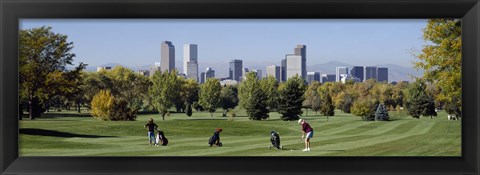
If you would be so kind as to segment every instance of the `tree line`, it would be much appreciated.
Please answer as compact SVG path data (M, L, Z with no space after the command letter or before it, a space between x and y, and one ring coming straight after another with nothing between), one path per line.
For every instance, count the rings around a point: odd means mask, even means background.
M71 70L66 67L72 65L75 54L71 52L74 43L66 41L68 36L52 32L51 27L34 28L20 31L19 68L19 116L27 110L30 119L34 119L51 109L68 109L72 107L81 113L81 107L92 109L91 115L103 120L134 120L139 112L158 112L164 118L169 115L169 110L173 108L178 112L185 112L188 116L192 116L192 109L213 113L219 109L223 109L223 115L237 107L244 109L251 120L269 119L269 112L279 112L284 120L297 120L303 113L304 108L307 116L309 110L328 116L335 116L335 109L358 116L367 121L388 120L388 110L399 110L403 108L413 117L427 116L431 117L436 116L437 109L444 109L449 114L461 115L461 20L451 19L430 19L424 31L424 39L432 44L425 45L414 66L425 71L424 76L416 78L414 82L400 82L392 84L378 82L372 79L361 82L347 81L346 83L334 82L321 83L317 82L306 83L300 76L291 77L285 82L277 82L273 76L258 80L253 72L245 75L245 79L237 85L229 86L221 86L219 80L214 78L208 79L202 86L193 80L177 76L177 71L167 72L156 71L151 77L146 77L130 69L118 66L110 70L104 70L97 72L84 72L86 64L80 63Z

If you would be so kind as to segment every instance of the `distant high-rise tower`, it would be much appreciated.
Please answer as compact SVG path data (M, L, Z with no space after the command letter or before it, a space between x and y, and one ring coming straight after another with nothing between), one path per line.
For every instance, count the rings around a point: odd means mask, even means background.
M258 80L262 79L262 71L258 69L252 69L251 71L256 73L257 78Z
M365 66L364 69L364 77L363 82L364 82L369 79L373 79L377 80L377 67L371 66Z
M297 45L297 46L294 50L294 54L298 56L301 56L301 77L306 80L307 71L306 66L307 59L306 58L306 45Z
M345 77L348 75L348 68L346 67L336 67L336 76L335 80L336 82L340 82L343 75L344 78Z
M300 55L288 54L286 56L287 67L286 76L286 80L297 75L303 78L307 78L306 77L302 77L302 58Z
M233 59L235 60L231 60L229 64L229 78L233 80L240 81L240 77L242 76L243 67L243 63L242 60L241 60Z
M358 78L360 82L363 82L364 78L364 67L362 66L353 66L353 68L351 70L351 75L354 77Z
M266 76L268 79L268 76L272 76L278 81L280 81L281 76L280 75L280 68L279 66L271 65L272 66L267 66L266 69Z
M184 47L184 69L183 71L187 78L192 79L193 79L196 81L198 81L198 45L194 44L185 44Z
M320 72L307 72L307 83L312 83L314 81L320 82L321 81L320 78Z
M285 82L287 78L286 79L287 65L286 58L284 59L282 59L280 69L280 81Z
M206 68L205 76L204 80L205 82L210 78L215 78L215 71L211 68Z
M161 71L168 71L170 72L174 70L175 68L175 48L171 41L163 41L161 45L161 67L160 65Z
M388 68L386 67L378 67L377 70L377 81L380 82L388 82Z

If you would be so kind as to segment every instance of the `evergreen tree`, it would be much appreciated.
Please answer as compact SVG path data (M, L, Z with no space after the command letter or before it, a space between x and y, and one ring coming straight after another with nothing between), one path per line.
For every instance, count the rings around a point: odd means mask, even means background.
M425 92L426 85L424 81L420 79L410 85L406 90L406 99L405 106L411 116L418 119L420 115L427 116L436 116L434 99Z
M186 111L186 115L189 117L193 116L192 115L192 105L188 103L187 102Z
M375 120L378 121L387 121L389 118L388 110L386 108L384 104L380 104L377 109L375 113Z
M282 115L281 119L287 121L298 120L300 115L303 113L301 109L302 109L302 104L304 100L305 84L304 80L297 75L288 79L285 85L280 87L278 102L278 107L277 112Z
M269 117L269 111L267 107L267 97L265 93L260 89L253 89L252 95L246 105L246 112L249 117L249 119L253 120L257 120L266 119Z

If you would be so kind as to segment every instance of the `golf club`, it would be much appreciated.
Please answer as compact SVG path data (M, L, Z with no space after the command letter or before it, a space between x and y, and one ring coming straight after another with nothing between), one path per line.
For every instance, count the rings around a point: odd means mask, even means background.
M302 138L296 143L294 148L289 151L291 151L295 150L298 144L299 144L302 139L303 141L303 138Z

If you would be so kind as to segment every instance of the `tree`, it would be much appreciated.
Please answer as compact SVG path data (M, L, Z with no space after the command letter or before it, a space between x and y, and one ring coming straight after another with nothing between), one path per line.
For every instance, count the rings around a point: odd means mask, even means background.
M346 92L340 92L336 97L337 99L335 103L335 106L342 111L346 113L350 113L351 112L351 108L353 104L353 97L350 93L345 91Z
M220 107L224 110L224 114L222 115L226 116L227 112L227 110L235 108L238 104L239 103L238 96L238 90L236 87L232 86L226 86L222 88L220 96Z
M220 101L221 86L218 80L214 78L211 78L206 81L206 83L202 85L199 94L199 102L202 107L209 112L210 112L213 118L213 114L218 106Z
M308 115L308 109L311 108L312 108L314 102L319 102L318 98L320 98L320 97L317 92L317 90L320 85L320 83L316 81L312 81L308 86L306 91L305 92L305 99L303 102L303 106L307 109L306 111L306 115Z
M119 66L115 66L113 69L105 72L106 77L104 78L108 79L112 86L106 88L113 90L112 91L113 95L117 97L116 98L125 100L127 103L126 107L127 107L131 110L130 112L135 115L141 108L144 102L148 95L149 82L148 78L137 73L130 69Z
M186 115L189 117L193 116L192 115L192 105L188 103L187 102L186 111Z
M377 109L375 113L375 120L378 121L387 121L389 118L388 110L386 108L384 104L380 104Z
M152 85L149 90L150 95L152 98L152 102L153 106L157 109L162 117L163 121L170 108L174 105L173 102L178 96L178 78L175 71L170 72L166 71L162 72L158 71L157 70L151 78Z
M375 112L378 107L379 101L369 96L363 97L364 96L360 97L355 100L351 109L351 111L354 115L362 117L363 120L368 121L373 121L375 118Z
M278 108L277 110L282 116L282 120L288 120L290 121L299 119L299 115L303 114L302 110L302 105L305 98L304 96L305 90L305 81L297 75L296 76L289 78L285 84L279 88Z
M105 120L109 120L110 113L112 112L111 109L113 108L115 99L113 95L111 94L110 90L102 90L94 96L91 103L92 109L91 115L96 118L98 119Z
M66 69L66 65L73 65L73 59L76 55L70 51L73 49L73 42L68 42L66 35L51 32L52 27L42 27L24 30L20 30L19 35L19 80L20 88L19 92L20 98L28 102L30 119L34 119L41 116L43 104L47 102L52 97L56 95L65 95L73 93L77 84L78 78L75 74L79 74L80 70L85 68L85 64L81 63L72 71Z
M238 91L239 104L241 108L246 109L247 106L250 101L250 99L254 90L254 89L259 88L259 83L255 72L250 72L245 75L246 79L240 83Z
M415 63L415 68L423 69L424 73L422 79L429 83L434 84L439 87L440 93L434 98L437 100L451 105L454 100L458 108L461 112L461 100L456 100L461 98L462 87L461 68L462 61L461 57L462 49L462 38L461 34L462 32L461 19L429 19L423 35L425 41L429 43L423 47L421 54L417 55L419 60Z
M332 99L330 95L328 87L324 86L320 86L317 90L321 100L322 106L321 104L320 110L323 115L327 116L327 122L328 120L328 116L334 116L334 108L335 108L333 104Z
M426 85L424 81L420 79L417 79L417 81L413 83L405 90L406 92L406 99L405 106L411 116L418 119L420 115L429 116L436 116L435 107L433 99L434 98L430 96L425 92Z
M278 92L277 90L279 85L278 84L277 80L272 76L267 76L269 77L260 80L260 87L265 94L266 96L266 103L270 111L277 108L277 104Z
M249 99L249 100L246 104L246 112L249 117L249 119L253 120L257 120L266 119L269 117L269 111L267 107L267 96L261 89L257 88L253 89L252 95Z

